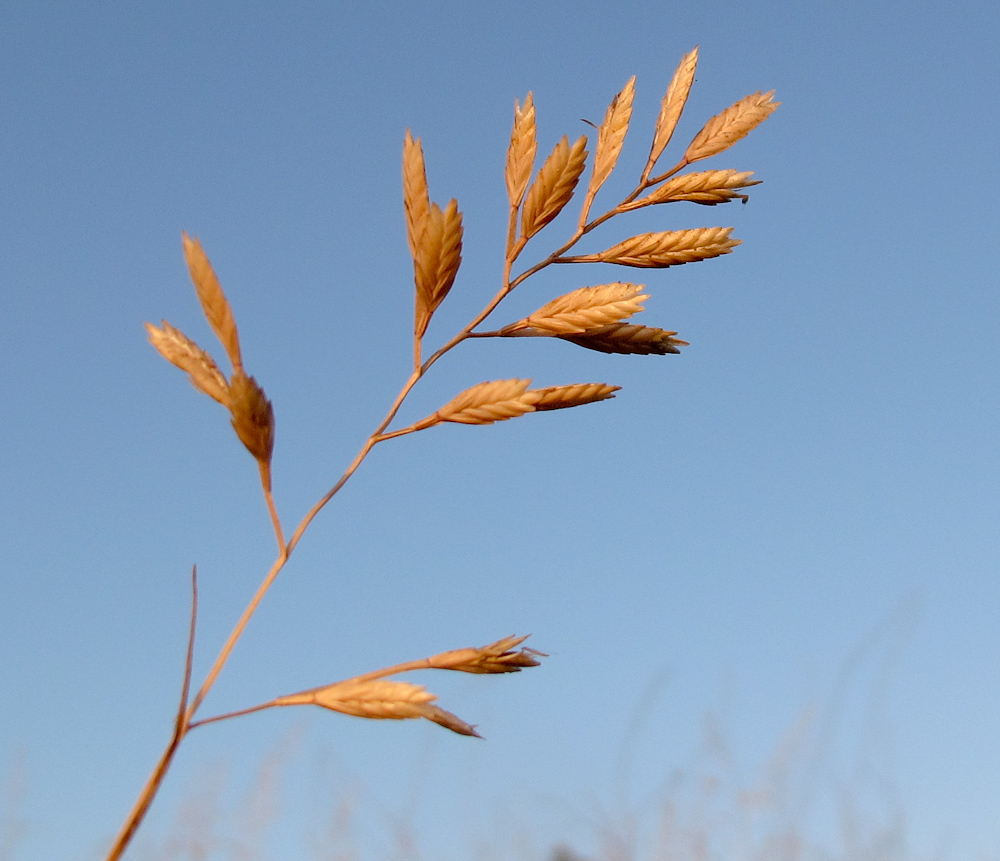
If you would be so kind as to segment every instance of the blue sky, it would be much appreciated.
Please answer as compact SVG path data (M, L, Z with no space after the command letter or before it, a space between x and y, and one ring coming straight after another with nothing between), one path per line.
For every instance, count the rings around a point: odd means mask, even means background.
M600 234L611 242L642 231L731 224L744 244L727 257L662 272L566 266L525 283L495 318L508 323L571 288L620 278L650 285L644 323L678 330L691 344L679 357L608 357L544 339L467 343L434 369L401 414L415 420L479 380L528 375L540 386L596 379L624 387L613 402L480 428L444 427L381 445L306 536L204 708L215 714L410 658L523 632L552 657L539 669L509 677L419 678L489 740L457 738L432 725L373 723L305 709L274 710L192 734L130 858L167 858L212 786L220 786L219 833L242 833L266 857L321 859L352 843L364 858L541 858L557 842L596 858L609 835L630 832L649 857L665 809L724 849L788 831L845 859L854 841L889 835L880 857L986 859L1000 854L1000 637L996 238L1000 224L987 177L1000 141L995 53L1000 13L994 3L623 3L6 3L0 8L1 382L5 413L0 504L0 857L27 861L99 858L165 743L179 685L191 564L198 563L203 591L195 673L205 670L274 554L255 469L218 406L200 396L147 345L141 323L165 318L218 354L182 265L180 231L200 236L235 309L247 363L276 406L275 494L287 528L330 486L382 415L409 371L413 280L402 216L399 157L406 127L423 138L432 199L459 198L466 230L463 272L429 329L429 343L442 343L492 296L500 279L506 214L503 162L515 99L534 91L542 156L560 136L586 134L630 75L637 75L635 112L622 159L599 203L630 191L645 159L659 102L680 56L700 44L699 74L672 147L679 153L708 117L750 92L774 89L784 106L756 132L704 166L756 171L749 204L643 213ZM240 817L263 763L275 769L276 822L259 839ZM559 220L528 245L527 261L559 244L570 228ZM349 810L350 827L321 837L334 810ZM210 858L238 857L224 841Z

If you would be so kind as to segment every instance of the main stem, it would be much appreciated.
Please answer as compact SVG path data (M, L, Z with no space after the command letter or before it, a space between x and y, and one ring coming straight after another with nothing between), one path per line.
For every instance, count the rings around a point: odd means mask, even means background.
M137 829L144 819L161 785L181 743L191 727L194 715L210 691L263 598L290 557L305 531L319 512L340 490L356 471L376 443L382 441L384 431L396 414L412 388L434 362L468 336L468 330L463 330L460 334L413 372L400 391L385 418L369 437L339 480L307 513L288 542L284 543L269 487L265 486L265 493L279 543L279 555L234 627L196 695L178 717L172 737L143 788L107 856L107 861L118 861L130 843ZM472 325L478 324L480 317Z

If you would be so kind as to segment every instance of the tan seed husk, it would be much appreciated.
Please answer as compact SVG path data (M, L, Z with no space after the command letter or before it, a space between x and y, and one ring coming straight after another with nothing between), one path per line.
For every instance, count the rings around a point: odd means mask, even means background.
M535 411L543 411L570 408L609 399L614 397L614 393L622 387L609 385L602 383L584 383L536 389L532 392L537 398L534 404Z
M407 237L411 255L416 258L418 244L430 206L427 180L421 139L414 140L409 129L404 139L403 160L403 184L404 206L407 230Z
M527 334L526 330L531 330L530 334L547 335L580 332L622 320L643 310L643 301L649 298L648 294L643 294L644 285L617 282L597 286L581 288L559 297L543 306L531 315L500 330L501 335Z
M347 714L377 719L405 719L422 717L424 705L438 698L422 685L405 682L382 680L370 680L358 682L341 682L316 691L313 700L317 705Z
M642 268L664 268L714 257L729 253L741 240L730 239L731 227L715 227L641 234L628 239L600 253L573 257L560 258L557 262L603 262Z
M462 392L435 413L438 420L467 424L484 425L516 417L534 409L530 397L525 397L531 379L512 379L483 382Z
M635 76L632 77L618 95L610 103L598 132L598 140L595 151L593 170L581 211L581 223L585 223L592 203L598 191L613 171L621 151L631 118L634 95Z
M670 141L688 98L691 86L693 82L698 58L698 46L684 56L676 70L662 102L660 112L655 129L649 160L645 169L644 177L648 175Z
M283 706L313 704L341 713L371 719L402 720L420 718L427 719L463 735L478 736L473 727L452 714L432 704L438 698L421 685L389 680L352 681L348 680L318 689L277 698L273 704Z
M679 346L688 346L688 342L672 337L678 333L657 328L624 323L616 323L579 334L558 336L580 346L597 351L610 354L626 354L653 355L679 354Z
M418 240L414 257L415 297L415 334L418 339L423 337L432 315L451 289L460 266L463 234L462 215L458 210L456 201L452 199L443 212L437 204L431 204Z
M204 313L213 331L223 346L235 370L242 366L238 333L232 310L215 273L198 239L193 239L183 232L182 237L184 253L188 268Z
M522 210L521 227L522 236L525 241L536 234L556 217L572 197L574 190L586 164L586 136L581 136L571 147L565 135L559 142L543 165L527 193Z
M688 201L706 205L714 205L728 202L736 197L746 202L748 196L740 193L734 189L751 187L761 182L748 179L753 175L752 171L743 172L727 169L684 174L668 180L648 195L622 207L622 211L632 210L644 206L669 202Z
M232 425L243 444L259 462L266 465L270 463L273 449L275 424L273 407L253 377L249 377L241 369L234 372L230 385Z
M435 723L458 734L479 738L483 738L476 730L475 726L464 721L452 713L433 705L427 705L423 716Z
M684 162L689 163L715 155L727 149L740 140L772 114L781 103L772 101L773 90L766 93L758 92L745 97L709 120L692 141L684 156Z
M192 384L200 391L217 401L228 409L231 401L228 383L211 356L200 348L195 342L164 320L161 329L150 323L145 324L151 344L165 359L187 373Z
M525 636L510 636L483 647L453 650L433 656L428 661L430 667L477 674L492 674L518 672L522 669L539 665L538 657L548 657L545 653L526 647L515 649L529 637Z
M522 108L515 100L515 117L507 157L505 175L506 185L511 206L515 209L521 205L533 169L537 148L535 109L533 102L533 94L529 93Z

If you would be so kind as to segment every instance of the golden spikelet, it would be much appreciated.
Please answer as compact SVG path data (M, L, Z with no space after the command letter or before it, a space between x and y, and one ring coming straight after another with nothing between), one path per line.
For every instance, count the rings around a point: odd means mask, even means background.
M558 262L565 263L588 262L603 262L642 268L664 268L714 257L729 253L741 241L729 238L733 228L715 227L641 234L627 239L600 253L580 256L559 258Z
M613 386L601 383L584 383L544 388L535 390L530 393L536 396L533 408L537 411L542 411L569 408L608 399L613 398L616 391L620 390L620 386Z
M421 139L414 140L408 129L404 140L403 161L403 184L404 206L407 230L407 237L411 255L416 258L418 243L430 207L429 196Z
M531 379L512 379L483 382L462 392L435 413L436 420L468 424L485 425L519 416L534 409L531 398L526 396L527 388L530 384Z
M312 704L341 713L371 719L401 720L423 718L434 722L460 734L472 736L478 735L473 727L452 714L432 704L438 698L432 693L428 692L424 686L405 682L385 680L349 680L313 690L278 698L273 701L273 705L284 706Z
M484 425L517 417L529 412L567 408L606 399L612 396L617 387L594 383L578 384L529 390L530 379L513 379L484 382L465 390L431 416L413 426L420 429L444 422Z
M696 70L698 55L698 46L684 56L677 68L662 102L659 116L656 125L650 155L643 176L647 176L666 147L672 136L687 101Z
M234 371L230 386L232 425L240 439L257 461L266 465L270 463L273 448L275 423L273 407L254 378L246 375L241 369Z
M228 383L211 356L185 335L164 320L161 329L150 323L145 324L151 344L165 359L187 373L192 384L200 391L217 401L228 409L231 403Z
M185 231L182 235L184 253L191 277L204 313L213 331L223 346L234 368L239 369L242 365L238 333L232 311L214 271L198 239L189 237Z
M632 76L620 93L616 95L610 104L598 132L598 140L595 151L593 170L581 212L580 223L585 224L592 203L598 191L613 171L621 151L629 127L634 97L635 76Z
M452 199L443 212L437 204L431 204L424 220L424 226L418 239L414 256L415 294L415 334L418 339L422 338L433 314L453 286L461 261L462 240L463 236L462 215L458 210L456 201Z
M522 237L525 241L536 234L557 216L571 198L577 183L584 169L587 155L586 147L587 139L583 135L570 147L568 140L564 135L543 165L527 193L522 211L521 226Z
M631 354L650 355L679 354L679 346L688 346L688 342L672 337L678 333L657 328L623 323L615 323L579 334L558 336L580 346L600 352L612 354Z
M754 175L752 171L741 172L730 169L690 173L674 177L661 185L648 195L622 207L622 212L648 205L670 202L689 201L704 205L714 205L728 202L736 197L746 202L748 196L740 193L734 189L750 187L761 183L748 178Z
M781 103L772 101L773 90L766 93L757 92L747 96L710 119L692 141L684 156L684 162L689 163L715 155L727 149L740 140L772 114Z
M517 672L524 668L538 666L537 657L547 657L545 653L526 647L516 650L514 649L526 640L527 636L510 636L483 647L452 650L430 657L427 661L429 667L478 674L493 674Z
M381 680L370 680L358 682L341 682L316 691L314 700L315 704L347 714L377 719L404 719L421 717L423 705L436 700L436 696L421 685L405 682Z
M643 310L643 301L648 298L648 294L643 294L644 285L617 282L597 286L581 288L556 298L525 318L501 329L500 335L511 336L518 334L547 335L581 332L625 319Z
M515 118L508 150L505 173L506 185L511 207L516 210L522 202L533 169L537 148L535 109L530 91L522 108L515 100Z

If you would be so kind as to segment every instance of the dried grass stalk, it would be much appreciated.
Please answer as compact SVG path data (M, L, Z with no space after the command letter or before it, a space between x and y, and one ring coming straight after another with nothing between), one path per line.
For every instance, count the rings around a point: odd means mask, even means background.
M262 464L269 464L273 450L275 422L273 408L263 391L253 377L249 377L241 369L234 372L230 385L232 425L240 439L253 456Z
M538 389L532 392L536 397L534 407L535 411L542 411L569 408L612 398L621 387L598 383L584 383Z
M745 97L709 120L692 141L684 156L684 162L689 163L715 155L729 148L769 117L780 104L772 100L773 90L766 93L758 92Z
M512 379L483 382L462 392L435 413L435 417L440 421L445 421L468 424L485 425L519 416L534 409L531 396L525 397L531 379Z
M671 139L689 95L690 89L694 79L698 57L698 46L684 56L676 70L662 102L660 112L655 129L650 155L643 177L648 175Z
M618 95L610 103L598 132L598 141L596 146L592 173L581 214L581 223L585 223L593 200L600 188L613 171L621 151L631 118L634 95L635 76L633 76Z
M545 653L526 647L514 650L529 637L525 636L510 636L483 647L453 650L433 656L428 661L428 667L478 674L493 674L517 672L524 668L538 666L537 657L547 657Z
M672 337L678 333L657 328L623 323L615 323L579 334L559 336L580 346L600 352L612 354L629 354L650 355L679 354L679 346L688 346L688 342Z
M716 205L738 198L746 202L748 196L740 193L734 189L751 187L761 182L748 179L753 175L752 171L741 172L730 169L690 173L675 177L664 183L648 195L620 208L625 211L648 205L670 202L689 201L704 205Z
M649 298L648 294L643 294L644 285L621 282L617 282L597 286L581 288L554 299L529 316L499 330L502 336L512 336L517 334L548 335L581 332L625 319L643 310L643 301Z
M564 135L545 162L528 191L522 211L521 226L522 237L525 241L536 234L557 216L571 198L586 162L586 137L582 136L570 147L568 138Z
M443 212L437 204L431 204L423 222L423 228L418 238L414 257L415 291L415 332L417 339L422 338L434 312L451 289L460 266L463 234L462 215L458 210L456 200L452 199Z
M231 402L228 383L211 356L180 331L164 320L161 329L150 323L145 324L151 343L164 358L188 374L191 383L200 391L217 401L228 409Z
M424 158L420 139L414 140L408 129L404 140L403 161L403 184L404 206L407 230L407 237L411 255L416 258L418 244L430 206Z
M642 268L663 268L710 258L730 253L734 247L740 244L740 240L730 239L731 227L714 227L643 234L629 238L605 251L595 254L561 258L557 262L573 263L578 262L603 262Z
M242 366L238 333L232 310L199 240L182 233L184 254L198 297L210 326L222 344L234 368L239 370Z
M533 102L533 94L529 93L522 108L515 100L515 118L508 150L505 174L506 184L511 207L516 210L522 202L533 169L537 148L535 108Z

